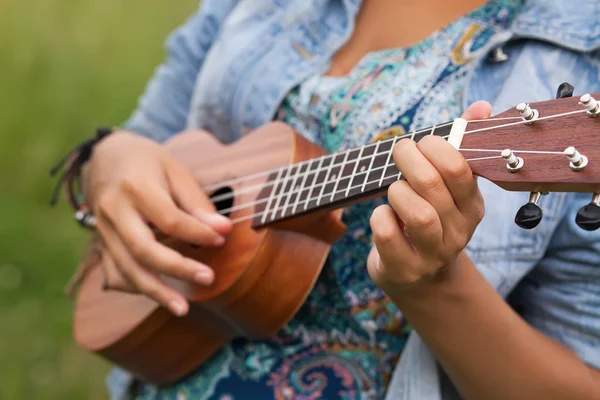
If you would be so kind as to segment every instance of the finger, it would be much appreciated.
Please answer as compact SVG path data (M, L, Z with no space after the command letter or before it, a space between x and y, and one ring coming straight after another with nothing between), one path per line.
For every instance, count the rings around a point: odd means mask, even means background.
M144 294L168 309L175 315L182 316L188 312L189 306L184 297L176 291L162 282L154 275L137 264L130 255L109 223L102 219L97 221L97 228L103 237L110 252L124 277L132 283L140 293Z
M187 212L208 225L216 231L222 234L228 233L232 227L232 223L228 218L217 213L214 205L202 190L202 189L193 175L177 162L172 162L168 161L165 169L173 196L180 207Z
M216 232L209 226L178 208L170 196L162 187L149 184L144 186L144 193L139 193L137 187L132 189L131 196L137 209L139 209L140 213L163 234L183 241L188 243L205 246L220 246L224 244L225 238L220 234Z
M417 194L431 204L442 218L447 218L458 213L452 197L445 183L440 174L426 157L421 152L414 141L406 139L399 141L395 147L393 152L394 160L399 170Z
M102 269L104 273L105 281L104 290L116 290L131 293L137 293L137 288L123 276L116 266L113 259L108 250L105 247L102 251Z
M477 182L465 158L449 143L440 137L432 136L427 136L416 145L423 155L439 173L457 208L462 212L468 211L473 199L476 195L478 190L477 186Z
M207 285L211 284L214 279L214 274L211 268L195 260L185 257L178 252L158 242L150 229L129 205L123 205L119 210L116 220L113 225L123 243L136 262L155 271L180 279Z
M434 207L416 192L407 181L397 181L388 188L388 201L397 215L404 223L406 232L410 234L410 241L421 254L426 254L436 248L438 248L443 241L443 234L442 223L438 214Z
M468 120L474 120L487 119L491 114L492 107L488 102L484 101L478 101L473 103L466 109L461 118Z
M392 264L398 260L409 260L417 255L415 251L407 240L398 222L398 218L392 207L385 205L378 207L374 210L370 219L370 224L373 234L373 238L378 254L384 265Z

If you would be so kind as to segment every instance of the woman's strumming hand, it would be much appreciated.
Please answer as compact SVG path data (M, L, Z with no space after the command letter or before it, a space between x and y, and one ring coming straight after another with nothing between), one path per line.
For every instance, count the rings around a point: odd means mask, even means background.
M231 228L231 222L215 212L214 206L200 188L195 178L161 145L149 139L127 132L115 132L97 145L84 175L84 190L86 201L96 215L96 225L104 248L102 264L108 289L113 289L145 294L171 310L176 315L187 314L188 304L184 297L161 281L159 274L207 285L212 283L214 275L210 267L185 257L157 240L151 226L167 236L192 244L202 246L221 246Z
M463 251L484 215L484 203L475 178L461 153L440 137L427 136L417 143L407 139L397 142L393 155L396 164L406 180L396 181L388 190L389 205L380 206L373 212L370 223L373 232L374 244L368 259L368 270L373 281L389 294L408 293L422 284L440 276L440 272L453 265L459 254ZM489 118L491 107L487 102L476 102L465 111L464 120Z

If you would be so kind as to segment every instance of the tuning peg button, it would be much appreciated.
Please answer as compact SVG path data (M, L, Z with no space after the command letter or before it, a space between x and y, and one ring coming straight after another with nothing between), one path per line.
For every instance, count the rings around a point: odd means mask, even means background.
M562 98L568 98L573 96L574 91L574 87L570 84L568 82L564 82L558 87L556 97L557 99Z
M582 229L588 231L594 231L600 228L600 193L595 193L592 199L591 203L581 208L578 212L575 220L577 225Z
M516 214L515 219L516 224L523 229L529 230L534 228L538 226L541 221L543 217L543 213L541 209L537 204L542 194L539 192L531 192L529 202L524 205L520 208Z

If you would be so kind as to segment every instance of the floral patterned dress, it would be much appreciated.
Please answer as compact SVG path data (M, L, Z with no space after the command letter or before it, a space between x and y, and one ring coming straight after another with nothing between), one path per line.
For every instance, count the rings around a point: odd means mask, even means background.
M382 399L393 369L401 354L410 329L397 308L371 281L366 270L366 261L372 242L369 220L372 210L386 201L383 197L348 208L342 217L349 229L332 248L328 262L309 297L292 321L275 336L263 341L236 340L225 347L208 362L178 384L164 388L147 385L138 385L136 399L197 399L201 400L286 399ZM459 19L414 46L370 53L344 78L314 76L292 91L281 105L278 119L291 125L296 131L330 152L348 149L394 135L399 135L424 127L449 121L462 113L462 99L467 76L479 51L495 36L506 31L524 0L495 0Z

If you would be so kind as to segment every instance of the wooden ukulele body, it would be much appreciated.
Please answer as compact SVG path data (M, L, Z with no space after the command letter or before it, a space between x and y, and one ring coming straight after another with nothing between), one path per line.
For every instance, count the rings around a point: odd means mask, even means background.
M187 256L201 261L214 268L216 277L213 285L205 287L164 277L165 281L185 295L190 301L190 313L182 318L176 317L145 296L102 290L103 275L99 264L93 267L82 282L74 310L74 336L77 343L85 349L99 354L144 380L156 384L170 384L184 377L217 352L224 344L236 337L263 338L274 334L293 317L311 290L322 268L332 243L343 234L345 227L340 221L341 211L316 213L258 231L252 228L252 219L236 224L225 245L218 250L193 248L183 243L168 244ZM197 131L181 133L164 145L197 177L202 188L324 155L322 151L282 123L272 123L257 130L231 145L223 145L207 133ZM259 191L250 189L267 181L267 175L248 182L240 180L229 187L219 189L219 193L234 192L232 207L255 202ZM233 211L229 217L234 219L254 214L254 206Z

